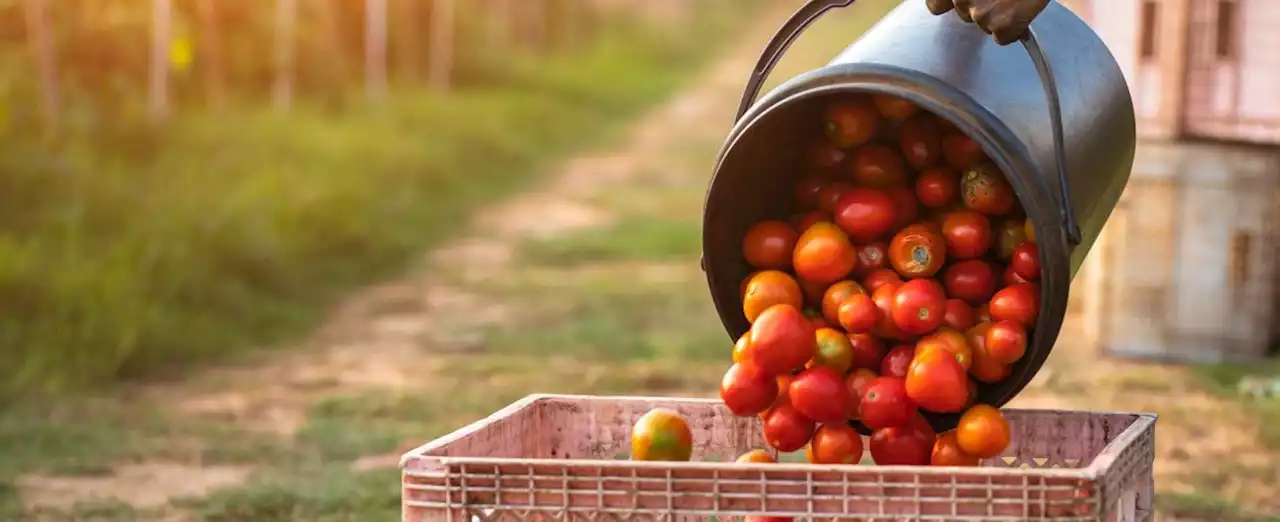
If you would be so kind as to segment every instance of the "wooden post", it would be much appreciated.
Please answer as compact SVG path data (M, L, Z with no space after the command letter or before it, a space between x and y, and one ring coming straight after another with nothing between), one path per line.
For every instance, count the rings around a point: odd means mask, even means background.
M272 90L272 101L277 111L288 111L292 105L296 55L296 42L297 0L276 0L275 26L274 31L275 69Z
M455 49L456 7L456 0L434 0L432 4L434 8L431 17L430 44L429 48L430 56L428 83L433 89L444 91L449 89L451 83Z
M169 48L171 41L172 15L172 0L152 0L152 31L149 73L149 109L151 118L157 122L166 119L169 113L169 98L168 94L170 69Z
M50 33L49 10L47 0L25 0L24 5L27 34L33 62L40 85L40 104L39 111L44 131L49 134L56 132L60 113L60 97L55 50Z
M386 98L387 81L387 0L366 0L365 54L366 94L371 101L380 102Z
M216 7L216 0L199 0L196 5L200 31L197 41L198 62L197 66L201 68L203 77L205 94L209 105L216 108L225 105L226 95L220 28L218 21L218 12Z

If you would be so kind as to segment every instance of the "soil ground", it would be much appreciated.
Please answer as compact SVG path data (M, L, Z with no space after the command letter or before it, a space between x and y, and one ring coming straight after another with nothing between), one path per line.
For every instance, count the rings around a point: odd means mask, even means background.
M711 307L699 267L701 201L716 150L728 128L747 72L784 10L780 9L743 31L742 40L688 88L638 122L627 137L607 149L564 162L538 189L480 211L455 243L423 256L419 267L403 278L368 288L351 297L306 341L175 382L148 383L51 409L19 409L0 417L0 514L35 520L300 521L395 520L399 511L397 457L407 449L478 418L522 396L534 392L713 396L731 347ZM1280 513L1280 438L1270 408L1238 402L1195 368L1107 361L1072 339L1072 317L1045 369L1012 406L1149 411L1159 413L1157 477L1159 520L1275 520L1264 513ZM840 14L818 24L779 68L781 77L821 64L872 16Z

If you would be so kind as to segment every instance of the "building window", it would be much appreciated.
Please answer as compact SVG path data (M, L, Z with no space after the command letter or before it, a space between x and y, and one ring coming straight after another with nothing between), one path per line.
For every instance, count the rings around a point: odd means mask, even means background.
M1140 56L1144 59L1150 59L1155 57L1156 53L1156 37L1158 26L1158 2L1155 0L1144 0L1142 3L1141 13L1140 42Z
M1220 59L1230 59L1235 57L1236 51L1238 16L1238 6L1235 0L1218 0L1217 5L1216 56Z

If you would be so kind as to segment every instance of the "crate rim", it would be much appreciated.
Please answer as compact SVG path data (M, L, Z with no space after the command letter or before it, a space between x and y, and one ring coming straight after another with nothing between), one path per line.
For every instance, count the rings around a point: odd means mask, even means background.
M452 465L529 465L588 466L600 468L643 470L736 471L814 472L823 471L845 472L868 469L863 465L826 465L779 463L757 464L739 464L731 462L685 462L577 459L490 457L435 457L427 453L473 434L491 423L511 416L540 402L554 400L585 401L676 401L686 403L713 404L722 403L719 399L651 396L560 394L529 394L494 413L408 451L399 459L403 476L434 475L447 471ZM1149 412L1125 412L1121 411L1005 408L1001 410L1024 412L1135 416L1135 421L1109 442L1084 468L1025 468L926 466L873 466L880 473L913 473L943 477L952 476L959 469L972 476L994 477L1008 476L1012 473L1048 478L1095 480L1103 479L1111 464L1123 450L1154 426L1159 415Z

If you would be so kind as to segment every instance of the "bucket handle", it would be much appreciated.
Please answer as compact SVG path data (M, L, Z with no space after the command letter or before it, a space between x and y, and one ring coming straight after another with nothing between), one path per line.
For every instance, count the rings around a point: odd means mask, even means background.
M1046 56L1030 26L1020 40L1032 61L1044 89L1049 112L1054 148L1054 159L1060 196L1059 207L1066 238L1070 246L1078 246L1082 241L1081 233L1075 214L1068 183L1066 154L1060 101L1057 86ZM856 0L810 0L790 17L771 39L763 51L747 83L734 122L742 119L756 100L764 82L786 52L803 31L829 10L851 6Z

